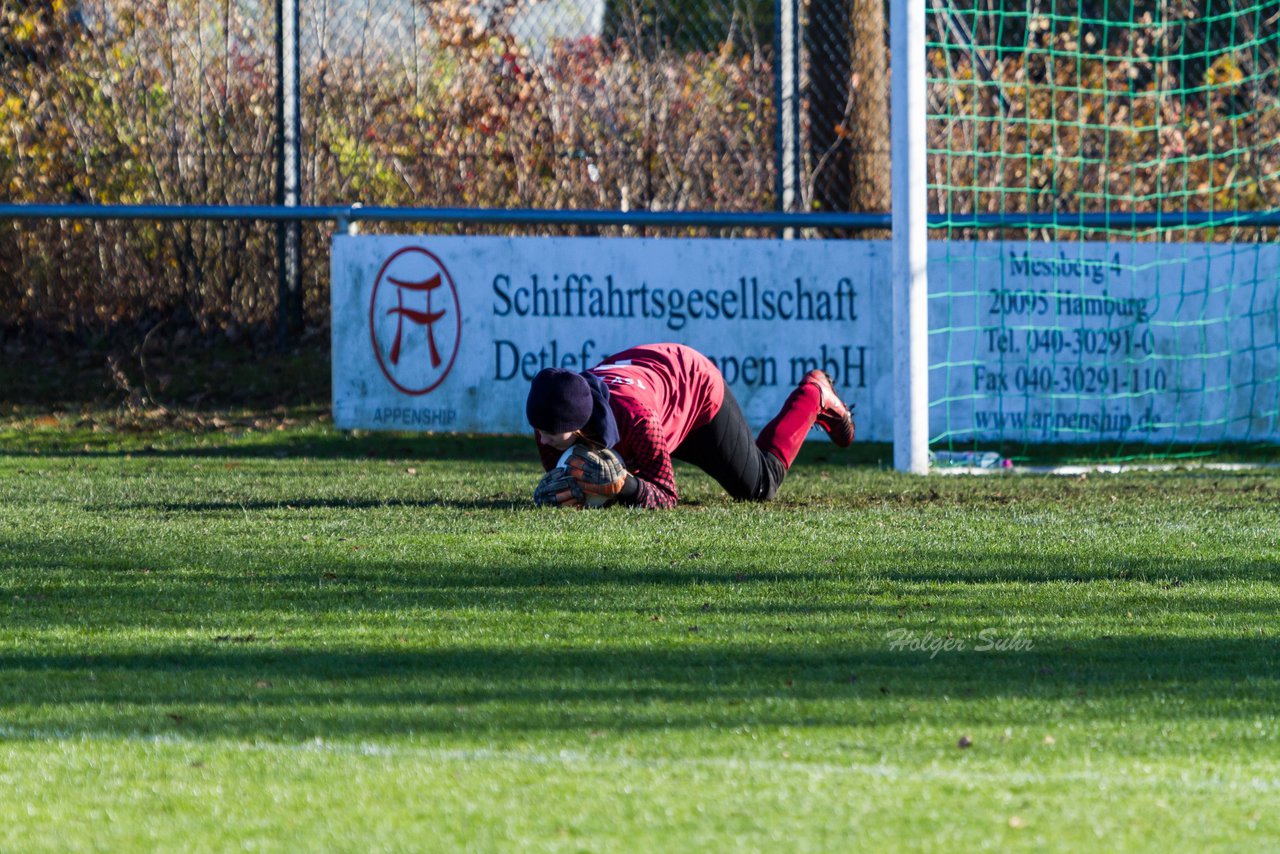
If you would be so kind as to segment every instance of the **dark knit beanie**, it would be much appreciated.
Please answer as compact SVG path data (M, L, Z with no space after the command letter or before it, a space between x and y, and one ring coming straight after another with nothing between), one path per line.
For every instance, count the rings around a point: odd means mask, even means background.
M593 409L593 398L591 388L584 377L573 371L557 368L546 368L539 372L532 381L526 405L527 420L531 426L545 433L566 433L576 431L585 426L591 417Z

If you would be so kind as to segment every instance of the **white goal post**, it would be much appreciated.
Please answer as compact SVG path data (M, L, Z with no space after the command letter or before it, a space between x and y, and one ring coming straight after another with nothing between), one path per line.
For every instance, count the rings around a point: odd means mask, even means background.
M890 26L892 64L891 68L892 212L893 367L894 389L894 465L897 470L922 474L928 472L928 392L926 127L925 0L892 0Z

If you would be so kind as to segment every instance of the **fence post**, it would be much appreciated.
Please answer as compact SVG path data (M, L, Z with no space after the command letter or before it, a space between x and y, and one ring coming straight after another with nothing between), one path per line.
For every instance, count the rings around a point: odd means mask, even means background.
M277 115L275 205L295 208L299 206L301 177L299 12L298 0L276 0ZM287 345L293 331L301 328L303 317L301 285L301 226L298 220L277 222L277 344L282 347Z
M892 0L890 30L891 41L892 237L892 265L894 380L894 465L897 470L921 474L928 472L928 385L927 212L925 0Z
M776 188L778 211L793 212L800 197L801 168L800 149L800 111L799 0L775 0L775 39L777 46L775 53L775 102L777 106L777 121L775 130L776 154ZM794 229L782 229L782 236L790 238Z

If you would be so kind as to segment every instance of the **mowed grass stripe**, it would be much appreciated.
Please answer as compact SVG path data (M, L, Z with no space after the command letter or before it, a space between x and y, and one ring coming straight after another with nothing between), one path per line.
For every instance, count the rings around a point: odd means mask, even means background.
M305 424L296 429L211 440L174 434L95 440L87 454L55 437L0 436L0 628L0 786L0 849L435 849L635 850L642 847L842 850L856 844L897 848L1274 848L1280 670L1276 639L1280 543L1274 470L1053 477L909 478L865 466L850 467L826 445L807 450L776 505L733 505L701 474L680 470L687 503L671 513L534 511L527 500L537 472L526 441L343 436ZM979 649L985 636L1029 645Z

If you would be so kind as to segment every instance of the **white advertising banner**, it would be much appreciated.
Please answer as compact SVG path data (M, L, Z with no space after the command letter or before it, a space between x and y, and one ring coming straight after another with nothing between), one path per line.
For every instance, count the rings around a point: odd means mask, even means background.
M1280 303L1280 248L1261 244L1068 243L938 241L930 244L930 435L936 438L1006 439L1028 443L1069 442L1205 443L1280 440L1280 337L1276 320Z
M344 428L499 433L525 432L524 403L529 381L542 367L587 368L634 344L673 341L694 346L717 363L754 428L768 422L804 372L826 369L840 394L855 406L859 440L892 440L891 247L882 241L336 236L332 248L333 401L335 425ZM1209 441L1277 438L1277 288L1280 254L1271 246L1119 244L965 243L939 241L930 244L930 434L936 437L1054 441Z

